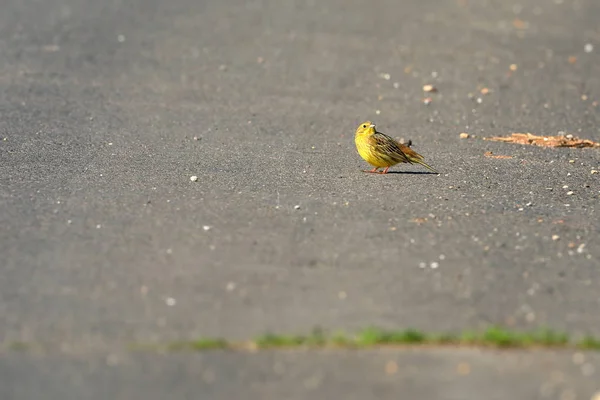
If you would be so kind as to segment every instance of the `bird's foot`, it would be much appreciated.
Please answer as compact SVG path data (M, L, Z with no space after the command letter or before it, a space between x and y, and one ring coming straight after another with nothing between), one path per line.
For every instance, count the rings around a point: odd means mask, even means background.
M378 171L378 168L375 168L371 170L362 170L363 172L370 173L379 173L379 174L382 172Z

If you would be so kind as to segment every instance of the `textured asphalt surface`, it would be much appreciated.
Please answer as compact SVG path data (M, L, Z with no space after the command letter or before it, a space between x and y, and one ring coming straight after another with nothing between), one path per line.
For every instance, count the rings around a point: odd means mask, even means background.
M48 356L40 358L10 354L4 357L0 370L4 378L0 393L3 399L113 399L117 400L144 399L306 399L334 399L341 398L354 400L373 399L440 399L475 400L484 399L503 400L508 398L531 399L589 399L597 386L597 371L600 366L600 357L597 353L587 358L581 354L537 352L527 353L486 351L482 352L473 349L443 350L368 351L356 352L325 351L314 353L290 351L276 352L266 351L255 354L239 354L223 352L213 352L194 354L172 354L166 357L144 354L102 357L66 357Z
M352 331L372 325L394 329L415 328L433 332L476 330L495 324L522 330L549 327L577 336L600 333L599 173L599 149L547 149L486 141L481 138L518 132L553 135L562 132L600 141L600 3L594 0L378 1L326 1L60 0L4 0L0 16L0 328L5 350L0 355L1 399L133 398L132 390L148 383L148 398L191 398L202 392L209 398L307 398L313 389L324 398L417 398L589 398L600 386L598 355L589 354L591 365L567 352L480 353L470 350L292 353L220 353L180 355L129 354L131 343L165 343L205 336L245 340L266 332L305 334L315 327ZM388 176L361 173L367 166L356 153L352 135L359 122L370 119L391 136L407 139L441 175L429 174L420 166L397 166ZM384 373L388 360L397 359L401 369L417 366L395 381ZM9 350L15 342L50 349L41 354ZM472 366L467 381L456 377L456 365L467 362ZM207 363L217 378L197 381ZM424 95L423 84L433 84L439 92ZM487 150L510 159L485 158ZM461 131L477 137L459 140ZM317 386L309 375L320 371ZM547 390L555 378L561 388ZM284 374L273 367L285 363Z

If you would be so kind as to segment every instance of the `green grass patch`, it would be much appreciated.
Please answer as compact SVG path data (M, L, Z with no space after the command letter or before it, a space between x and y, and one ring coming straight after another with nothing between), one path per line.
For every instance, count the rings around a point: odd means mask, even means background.
M386 331L371 327L360 332L354 337L354 341L357 346L364 347L378 345L421 344L432 340L433 339L424 333L416 330L411 329L400 331Z
M24 342L17 341L19 342L14 342L10 343L9 348L14 351L18 351L23 352L30 350L32 346L28 343Z
M254 340L254 344L259 348L287 347L296 347L306 345L307 340L308 336L282 335L270 334L266 334Z
M467 331L460 333L440 333L433 334L413 329L399 330L387 330L370 327L352 334L341 331L330 333L318 328L305 335L285 335L269 333L251 340L239 342L216 338L202 338L195 340L174 342L167 344L135 344L128 347L134 351L150 352L159 351L186 351L233 350L284 349L305 348L317 349L328 348L359 349L398 346L410 347L427 346L435 347L462 346L491 347L503 349L508 348L558 348L600 351L600 337L587 336L579 340L571 340L568 335L548 329L522 332L494 326L482 331ZM11 342L0 347L14 351L30 351L33 344L22 342Z
M175 351L184 350L194 350L198 351L202 350L219 349L225 349L230 347L232 345L224 339L210 338L202 338L197 340L186 342L175 342L169 345L167 349Z
M481 336L475 335L471 335L470 340L473 340L475 344L489 345L499 347L508 347L519 348L536 346L549 347L565 346L570 342L567 335L546 329L530 332L516 332L497 327L492 327L485 331Z
M579 341L578 346L579 348L589 350L600 350L600 339L594 337L588 336L585 337Z
M174 344L168 347L175 350L182 349L198 350L217 349L243 349L247 348L260 349L285 348L366 348L393 346L468 346L504 348L529 348L533 347L554 348L577 348L593 350L600 350L600 340L593 337L587 337L578 342L574 342L569 339L568 335L547 329L543 329L527 332L514 331L499 327L492 327L480 332L464 332L460 334L447 333L443 334L429 334L415 329L399 330L384 330L373 327L369 327L352 335L340 331L329 334L318 328L308 335L283 335L269 333L245 343L237 343L216 339L204 339L192 342L183 342Z

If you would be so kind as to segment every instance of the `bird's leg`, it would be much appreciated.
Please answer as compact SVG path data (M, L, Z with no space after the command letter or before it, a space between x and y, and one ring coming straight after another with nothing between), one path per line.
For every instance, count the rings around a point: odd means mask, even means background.
M363 172L372 173L381 173L378 171L378 167L376 167L372 170L363 170Z
M383 174L387 174L388 172L389 167L387 167L380 173Z

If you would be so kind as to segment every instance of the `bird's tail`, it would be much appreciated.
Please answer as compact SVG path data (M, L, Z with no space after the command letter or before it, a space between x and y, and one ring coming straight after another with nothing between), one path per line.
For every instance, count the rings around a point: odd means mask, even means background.
M423 161L423 156L419 154L413 150L408 147L403 145L401 147L408 160L412 163L417 163L427 168L433 172L439 174L439 172L429 165Z
M423 161L419 159L420 160L414 160L414 162L419 164L427 168L433 172L439 174L439 172L429 165Z

